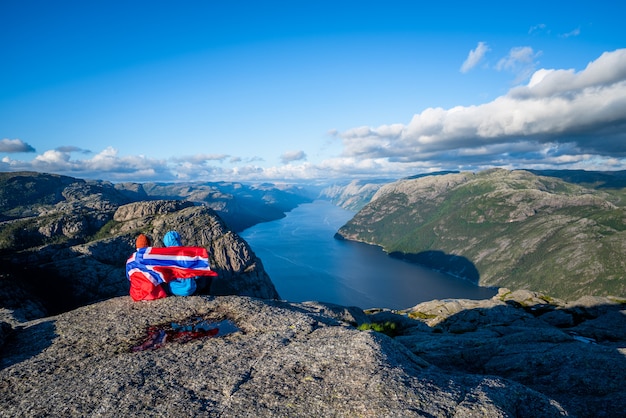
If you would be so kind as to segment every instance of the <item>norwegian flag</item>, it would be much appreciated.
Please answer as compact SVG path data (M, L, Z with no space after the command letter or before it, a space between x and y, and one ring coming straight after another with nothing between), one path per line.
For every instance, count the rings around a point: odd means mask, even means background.
M137 249L126 262L126 274L129 279L134 274L141 274L156 286L163 283L167 283L175 279L186 278L191 278L199 276L217 276L217 273L211 270L208 259L208 253L206 249L201 247L166 247L162 248L148 247Z

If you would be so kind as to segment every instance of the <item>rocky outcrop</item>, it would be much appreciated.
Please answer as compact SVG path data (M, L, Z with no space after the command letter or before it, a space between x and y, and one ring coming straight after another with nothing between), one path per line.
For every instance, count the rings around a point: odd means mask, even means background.
M122 222L154 216L169 213L189 207L194 206L193 202L174 200L158 200L154 201L142 201L129 204L119 207L114 214L113 220L117 222Z
M53 212L67 211L78 208L98 210L102 211L113 210L121 204L128 203L130 200L116 190L112 183L104 181L86 180L51 174L31 172L19 172L15 173L0 173L0 213L10 219L14 219Z
M87 241L111 219L114 212L119 206L131 201L116 190L111 183L100 181L88 181L64 176L27 172L19 173L0 173L0 250L17 251L49 244L75 244Z
M150 302L132 302L128 296L113 298L52 317L32 320L11 326L0 321L0 416L273 416L532 417L622 417L626 402L623 392L626 382L626 301L588 296L571 303L553 299L535 292L502 290L491 300L433 300L406 310L371 309L365 312L357 308L314 302L295 303L238 296L212 296L172 297ZM216 331L191 333L199 329Z
M176 230L181 236L185 245L205 247L209 249L212 269L218 273L218 277L213 279L209 290L210 294L221 295L236 294L270 299L278 298L278 294L263 268L261 263L245 241L228 228L212 209L204 206L197 206L177 201L159 201L140 204L136 203L120 207L113 217L118 220L127 219L127 223L122 223L113 227L111 232L142 231L153 239L153 245L162 246L161 238L170 230Z
M0 362L0 417L50 416L192 416L249 417L338 416L458 417L477 416L502 417L563 417L567 413L555 400L513 381L490 375L463 373L437 367L410 351L399 341L373 331L358 331L354 326L369 319L358 309L315 303L291 303L234 296L169 298L149 302L132 302L129 297L121 297L90 305L58 316L30 322L15 330L4 346ZM146 349L146 339L152 330L192 325L200 322L216 326L217 335L174 340ZM225 320L230 325L222 329Z
M423 303L402 312L381 311L370 316L372 321L390 321L399 323L399 335L396 340L422 359L447 371L496 376L520 383L558 401L573 417L608 417L621 416L626 410L626 399L623 395L623 389L626 385L626 300L600 297L584 297L572 303L550 298L534 292L500 289L499 294L489 300L436 300Z
M97 239L74 245L51 244L10 254L11 275L5 277L6 289L20 289L19 305L35 302L46 307L46 313L58 313L100 300L128 294L129 285L125 273L125 262L134 249L136 236L141 232L151 237L155 246L162 246L161 239L168 230L176 230L180 233L185 245L206 247L209 251L211 266L218 274L202 292L214 295L243 295L271 299L280 297L259 260L246 242L228 228L214 211L206 207L179 201L149 201L122 205L110 216L113 220L100 230ZM5 322L18 323L23 316L16 307L5 310ZM0 300L4 299L0 291ZM15 312L15 317L9 314Z

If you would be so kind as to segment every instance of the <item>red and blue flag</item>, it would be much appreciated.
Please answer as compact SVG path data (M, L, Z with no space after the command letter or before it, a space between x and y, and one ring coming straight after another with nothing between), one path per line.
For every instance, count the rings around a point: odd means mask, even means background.
M209 265L208 252L204 247L184 247L166 247L162 248L148 247L138 249L127 261L126 266L126 274L129 279L134 274L140 274L156 286L164 283L168 283L174 279L187 278L191 278L199 276L217 276L217 273L211 270Z

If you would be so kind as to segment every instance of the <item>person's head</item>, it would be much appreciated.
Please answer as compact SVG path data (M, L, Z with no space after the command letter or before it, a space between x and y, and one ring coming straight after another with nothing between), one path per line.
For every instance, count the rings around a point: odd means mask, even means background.
M182 246L182 244L180 236L176 231L170 231L165 234L165 235L163 239L163 242L166 247L178 246Z
M150 239L144 234L139 234L139 235L136 240L136 248L138 249L148 247L151 245Z

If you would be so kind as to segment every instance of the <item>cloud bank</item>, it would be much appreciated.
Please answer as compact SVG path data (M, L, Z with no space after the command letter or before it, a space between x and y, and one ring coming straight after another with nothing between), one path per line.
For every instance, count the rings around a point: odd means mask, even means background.
M35 152L35 149L31 146L19 139L9 139L5 138L5 139L0 140L0 152L5 153L24 153Z
M108 148L87 158L89 151L69 146L46 151L27 162L5 155L0 162L0 171L32 170L116 181L253 181L308 180L312 179L381 177L396 178L414 174L442 170L479 170L493 167L516 168L557 168L603 170L626 170L626 48L605 53L578 72L571 69L540 69L533 72L526 84L517 86L490 102L472 106L460 106L449 108L428 108L414 115L408 123L396 123L377 126L359 126L340 132L331 128L327 133L343 146L341 153L318 162L310 162L303 150L287 151L279 156L283 165L271 167L261 158L218 154L201 154L157 160L146 156L121 156L116 149ZM514 48L499 65L501 70L524 64L533 65L537 54L530 48ZM35 152L34 148L19 139L2 139L0 143L0 153ZM489 46L480 42L468 57L463 67L468 70L479 63ZM75 153L85 158L76 160Z
M485 104L447 109L429 108L415 115L408 124L393 124L374 127L363 126L350 129L340 134L344 147L344 158L385 159L391 162L411 163L428 161L441 165L455 160L461 166L479 166L545 164L561 164L593 159L626 158L626 48L610 52L606 52L580 72L572 70L537 70L526 85L513 88L505 95ZM520 50L510 56L520 61L532 55L530 51ZM503 61L502 67L510 64Z
M296 151L288 151L281 155L281 161L285 164L295 161L305 160L306 159L306 155L303 150L300 150Z

